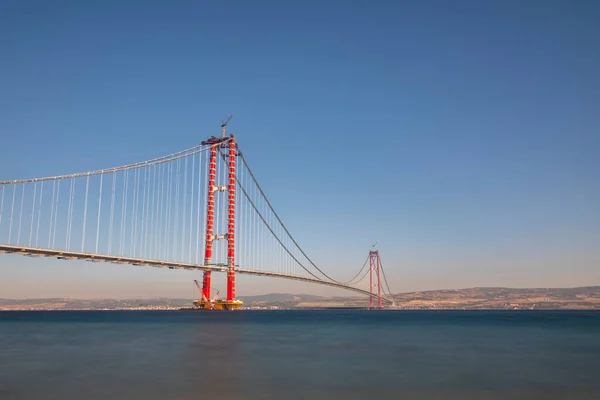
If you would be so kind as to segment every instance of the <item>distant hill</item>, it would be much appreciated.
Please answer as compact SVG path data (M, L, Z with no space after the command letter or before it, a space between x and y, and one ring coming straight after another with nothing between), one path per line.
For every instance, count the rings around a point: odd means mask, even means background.
M571 288L531 288L521 289L494 287L484 287L461 289L436 290L394 294L394 299L399 309L596 309L600 310L600 286ZM178 298L138 299L79 299L45 298L43 299L0 299L0 310L66 310L131 309L174 309L191 306L191 300ZM305 308L368 307L367 297L336 297L332 298L303 294L272 293L258 296L240 296L246 306L259 308L273 306L284 308Z
M564 288L520 288L484 287L461 289L435 290L394 294L394 301L399 309L413 309L417 310L428 309L556 309L600 309L600 286L592 286L590 287ZM294 308L368 307L370 301L365 297L354 297L350 298L327 298L304 300L295 304Z
M448 290L438 290L397 294L393 298L403 308L429 308L456 309L460 308L473 309L600 309L600 286L592 286L588 287L564 288L518 288L484 287Z
M149 308L176 309L182 307L189 307L192 301L188 299L172 299L167 298L149 299L81 299L59 298L41 298L39 299L0 299L0 310L22 309L39 310L90 310L113 309L140 309Z

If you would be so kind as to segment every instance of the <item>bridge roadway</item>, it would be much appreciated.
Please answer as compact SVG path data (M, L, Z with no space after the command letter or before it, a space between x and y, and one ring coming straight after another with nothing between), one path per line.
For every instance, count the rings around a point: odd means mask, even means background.
M127 257L103 255L89 253L25 247L5 245L0 245L0 253L16 254L35 257L54 257L58 259L71 260L83 260L91 262L107 262L117 264L127 264L139 266L146 266L176 269L199 270L206 271L227 272L227 265L210 265L208 266L168 261L150 260L131 258ZM236 273L288 279L293 280L326 285L352 291L378 299L391 303L387 298L373 294L366 290L345 285L342 283L319 280L314 278L309 278L280 273L236 268Z

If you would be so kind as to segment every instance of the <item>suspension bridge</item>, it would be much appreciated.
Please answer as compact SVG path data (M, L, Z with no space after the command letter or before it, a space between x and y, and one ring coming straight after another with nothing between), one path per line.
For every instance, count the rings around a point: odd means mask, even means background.
M332 278L308 256L285 226L261 187L239 147L235 136L226 132L227 123L223 123L220 137L213 136L200 144L182 151L149 160L117 167L58 176L0 181L0 253L17 254L33 257L51 257L63 260L77 260L203 271L201 300L194 304L199 308L237 309L243 303L236 299L235 275L244 274L295 280L349 290L369 296L371 308L380 308L394 302L378 252L372 249L363 265L352 279L343 281ZM227 277L227 298L217 301L210 299L212 272L224 272Z

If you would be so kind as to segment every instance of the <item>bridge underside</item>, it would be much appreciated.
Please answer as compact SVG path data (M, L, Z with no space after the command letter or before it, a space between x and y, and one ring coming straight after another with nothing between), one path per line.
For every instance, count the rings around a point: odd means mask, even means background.
M174 269L199 270L204 271L227 272L227 265L202 265L156 260L150 260L116 256L94 254L88 253L57 250L5 245L0 245L0 253L15 254L33 257L49 257L66 260L82 260L90 262L104 262L116 264L126 264L140 266L147 266ZM333 282L274 272L269 272L236 268L236 273L286 279L325 285L355 292L391 303L389 299L373 294L366 290L345 285L341 283Z

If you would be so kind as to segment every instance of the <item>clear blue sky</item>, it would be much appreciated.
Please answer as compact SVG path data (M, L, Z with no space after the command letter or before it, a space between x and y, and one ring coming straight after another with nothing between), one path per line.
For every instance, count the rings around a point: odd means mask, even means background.
M120 165L183 149L219 132L220 121L229 113L236 113L230 128L279 213L305 249L324 269L339 277L351 276L376 239L394 291L480 286L567 286L600 284L600 3L596 1L170 1L6 1L0 3L0 179L53 175ZM190 296L193 274L142 268L0 256L0 297L65 296L87 297ZM332 293L329 289L264 279L240 278L239 295L278 291ZM223 287L225 276L216 279Z

